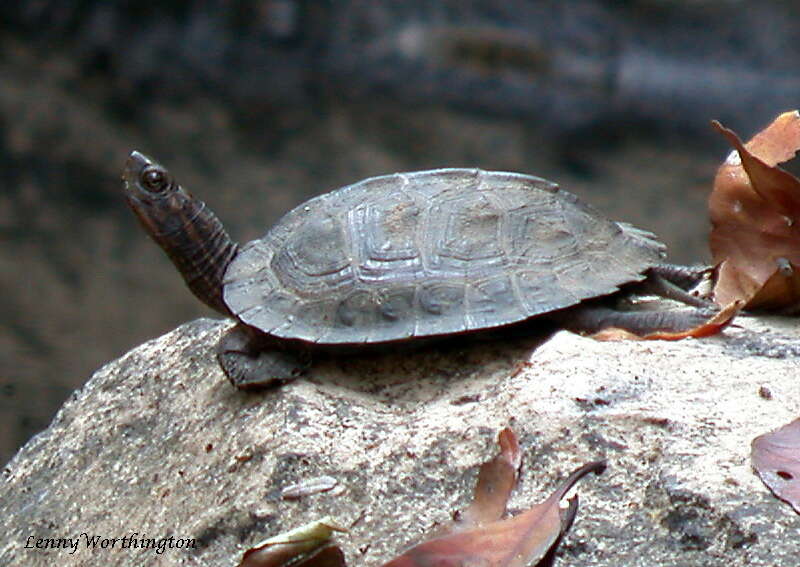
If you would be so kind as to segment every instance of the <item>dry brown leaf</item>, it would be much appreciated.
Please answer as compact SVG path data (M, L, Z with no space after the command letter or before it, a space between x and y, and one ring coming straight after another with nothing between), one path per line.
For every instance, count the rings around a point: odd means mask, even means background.
M270 554L259 557L256 555L246 563L240 564L249 567L347 567L344 554L338 544L329 544L324 546L310 551L297 556L290 556L280 557Z
M340 547L336 544L330 544L316 550L307 556L296 562L291 564L291 567L347 567L344 555Z
M511 430L507 429L500 434L501 454L481 468L484 475L498 469L501 480L497 495L489 494L489 488L496 483L484 481L476 490L476 498L482 499L484 503L473 507L478 509L472 515L479 522L468 529L458 529L453 533L429 540L413 547L382 567L462 567L466 565L480 565L484 567L524 567L539 563L558 542L571 525L577 511L577 496L568 499L565 507L561 506L562 500L578 480L590 472L601 472L605 466L603 462L593 462L575 470L554 493L542 503L512 518L484 523L487 518L497 515L501 500L507 499L507 484L509 468L516 470L519 457L516 439Z
M511 493L517 482L517 475L521 461L521 454L517 437L510 428L505 428L499 433L498 441L501 450L496 457L481 466L472 503L461 515L457 525L459 529L475 527L498 520L505 514L507 503Z
M711 252L718 269L714 295L718 304L726 305L738 300L744 301L746 309L779 310L797 310L800 305L800 187L800 180L776 165L791 159L800 147L800 115L796 111L783 114L745 145L731 130L715 122L714 126L729 140L735 150L718 170L709 204L712 227L710 239Z
M307 567L345 567L343 553L335 546L327 545L333 531L345 531L333 523L330 519L324 518L263 541L244 552L238 567L281 567L289 565L296 567L303 565ZM331 546L337 550L330 550Z
M460 567L464 565L480 565L484 567L523 567L536 564L544 558L570 526L577 510L577 496L568 500L568 505L562 509L560 503L566 493L580 478L592 471L602 470L604 464L595 462L576 470L558 490L542 503L512 518L491 523L482 527L459 532L430 540L412 548L397 558L384 565L384 567Z
M758 475L771 491L779 498L787 502L794 508L796 512L800 513L800 418L778 429L755 438L752 444L751 458Z

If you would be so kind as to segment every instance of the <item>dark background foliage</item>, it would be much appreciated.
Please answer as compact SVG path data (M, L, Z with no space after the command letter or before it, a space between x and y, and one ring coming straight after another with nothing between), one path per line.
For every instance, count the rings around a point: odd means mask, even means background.
M167 164L183 184L210 204L242 242L258 236L286 210L310 196L375 174L445 166L470 166L527 172L553 179L614 217L656 231L669 246L673 261L707 262L705 202L714 171L728 149L707 124L716 117L746 136L784 110L798 106L798 11L794 3L723 0L534 1L452 0L388 2L349 0L272 0L229 2L26 1L0 4L0 332L0 459L4 460L32 434L44 427L64 398L104 362L190 318L211 314L186 291L168 261L141 231L120 196L119 172L130 149L140 149Z

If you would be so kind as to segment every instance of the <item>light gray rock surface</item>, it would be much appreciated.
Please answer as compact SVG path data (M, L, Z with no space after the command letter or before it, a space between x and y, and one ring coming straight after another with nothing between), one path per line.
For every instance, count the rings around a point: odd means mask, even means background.
M524 453L522 481L511 502L517 510L539 502L575 466L604 456L609 470L580 483L581 505L575 526L562 547L557 566L745 566L796 567L800 551L800 516L771 496L751 470L749 452L752 438L800 416L800 334L796 320L740 318L724 335L701 340L602 343L561 331L542 344L534 339L519 342L325 361L308 377L273 391L251 394L234 391L216 365L212 347L229 324L199 319L141 346L99 370L63 407L49 428L30 441L4 469L0 491L0 565L235 565L243 550L257 541L328 514L351 531L339 537L351 566L377 566L448 519L468 502L479 464L496 453L496 434L508 424L518 433ZM87 549L84 533L90 538L194 538L196 549L119 549ZM335 489L290 501L280 498L283 487L324 475L338 480ZM77 550L31 548L38 538L80 538Z

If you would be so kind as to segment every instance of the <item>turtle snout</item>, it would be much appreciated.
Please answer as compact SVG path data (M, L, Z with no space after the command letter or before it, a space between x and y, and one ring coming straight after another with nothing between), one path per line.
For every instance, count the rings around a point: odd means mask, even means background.
M135 150L133 150L129 155L128 162L131 163L136 164L140 167L144 167L153 163L153 160L149 158L140 152Z
M125 165L123 172L123 179L130 183L135 183L143 169L153 163L153 161L143 154L135 150L130 153Z

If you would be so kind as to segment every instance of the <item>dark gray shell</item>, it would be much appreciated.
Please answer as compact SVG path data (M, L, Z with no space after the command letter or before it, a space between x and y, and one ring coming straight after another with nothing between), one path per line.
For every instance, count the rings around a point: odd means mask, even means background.
M234 314L244 322L272 335L326 344L379 342L461 332L510 324L616 291L621 284L642 280L647 269L662 259L663 246L649 233L607 219L569 193L544 179L518 174L465 169L444 169L375 177L312 199L289 213L262 238L244 245L225 273L224 300Z

